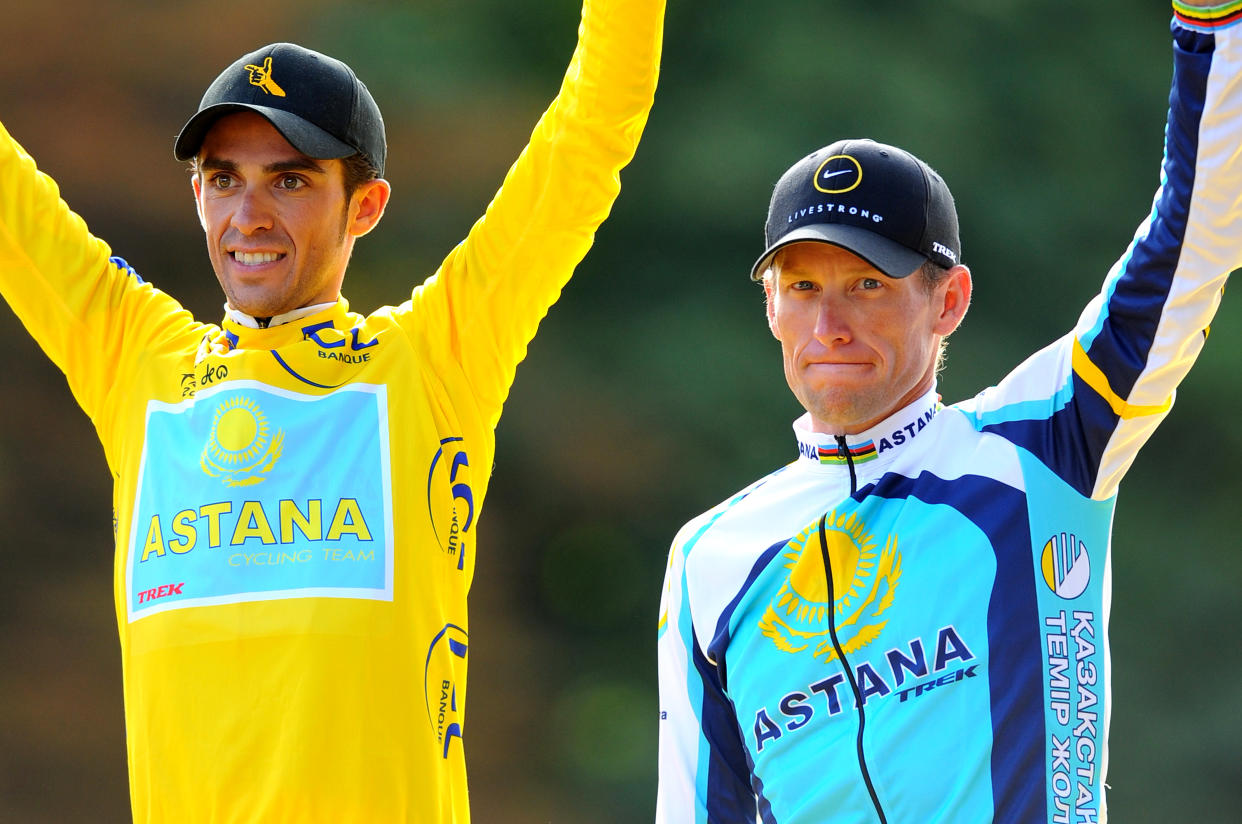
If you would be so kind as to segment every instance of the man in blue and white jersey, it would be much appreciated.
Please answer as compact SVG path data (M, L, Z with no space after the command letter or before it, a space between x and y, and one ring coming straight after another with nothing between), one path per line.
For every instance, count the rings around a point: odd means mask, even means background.
M1200 351L1229 273L1242 264L1242 26L1242 0L1207 9L1175 3L1175 68L1161 181L1151 212L1070 333L1018 366L1004 381L959 404L942 406L935 387L943 340L959 325L971 300L971 273L963 266L955 206L946 184L929 166L901 149L865 140L840 140L797 162L777 183L768 214L765 249L751 273L765 288L769 326L782 347L786 380L807 412L795 424L798 458L685 525L671 547L660 621L660 822L1103 822L1109 700L1110 529L1117 487L1140 447L1171 408L1176 387Z

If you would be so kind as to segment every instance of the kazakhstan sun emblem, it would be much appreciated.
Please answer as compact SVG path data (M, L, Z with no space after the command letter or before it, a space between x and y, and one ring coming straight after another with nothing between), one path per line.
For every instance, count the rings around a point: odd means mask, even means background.
M224 399L215 410L209 435L200 460L203 471L213 477L220 477L226 486L249 486L263 481L281 455L283 442L283 429L272 435L270 425L257 403L249 398L239 395Z
M889 535L882 551L878 552L874 538L854 514L839 515L833 510L825 518L825 535L832 571L835 604L830 604L818 520L790 540L783 555L788 574L759 623L760 630L782 651L795 654L814 646L811 655L828 663L837 657L829 632L827 618L830 609L835 609L835 625L843 651L847 654L871 643L879 636L888 620L876 620L891 607L901 574L901 558L895 536Z

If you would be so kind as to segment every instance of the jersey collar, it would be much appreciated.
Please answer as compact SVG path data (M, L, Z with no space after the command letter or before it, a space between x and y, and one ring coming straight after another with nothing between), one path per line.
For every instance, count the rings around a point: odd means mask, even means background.
M310 316L329 309L335 305L335 301L330 301L300 308L268 318L261 320L231 307L226 301L224 305L225 317L240 326L252 329L271 328L286 324L302 318Z
M282 317L282 323L264 328L254 328L243 319L235 318L232 312L226 310L219 339L212 342L215 349L217 344L226 351L233 349L275 349L299 342L307 337L307 328L320 329L327 327L334 327L341 330L348 330L353 325L348 318L349 308L348 301L342 297L335 302L306 308L311 312L302 315L297 311Z
M845 436L850 461L856 465L892 456L912 443L943 406L934 386L927 394L864 432ZM841 452L835 435L812 431L809 411L794 422L793 427L798 442L799 460L816 464L843 466L848 460Z

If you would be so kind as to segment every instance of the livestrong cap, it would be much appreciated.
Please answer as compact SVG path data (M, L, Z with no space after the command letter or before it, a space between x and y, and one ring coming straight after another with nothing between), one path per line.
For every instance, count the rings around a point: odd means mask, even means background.
M902 149L869 140L842 140L816 151L787 170L775 186L765 227L765 251L752 268L752 280L761 278L778 249L799 241L823 242L845 248L890 277L903 279L929 260L948 268L961 261L958 222L953 198L942 178L922 161Z
M222 72L208 88L195 115L185 124L174 145L176 159L186 161L197 154L208 131L221 116L240 111L254 111L267 119L297 149L308 157L319 159L343 158L360 152L383 174L386 157L385 130L381 114L369 91L344 62L291 43L275 43L245 55Z

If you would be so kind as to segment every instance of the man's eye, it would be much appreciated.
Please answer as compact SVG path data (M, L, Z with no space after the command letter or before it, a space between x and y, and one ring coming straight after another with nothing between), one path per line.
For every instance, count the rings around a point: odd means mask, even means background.
M864 278L861 285L864 290L872 290L880 288L882 284L878 279L872 278Z
M234 183L233 179L230 175L224 174L216 174L210 180L215 189L228 189L232 187Z
M298 177L293 175L289 175L282 178L279 183L279 188L287 190L295 190L299 188L303 185L303 181Z

